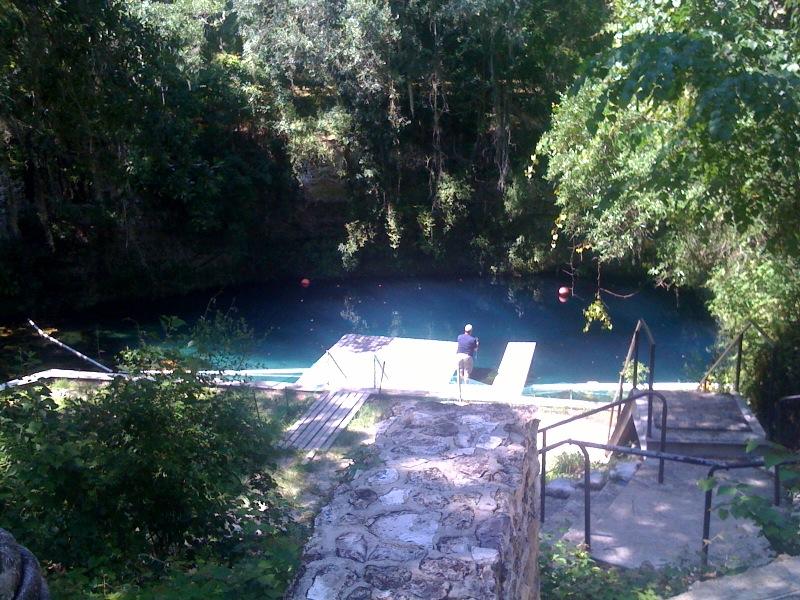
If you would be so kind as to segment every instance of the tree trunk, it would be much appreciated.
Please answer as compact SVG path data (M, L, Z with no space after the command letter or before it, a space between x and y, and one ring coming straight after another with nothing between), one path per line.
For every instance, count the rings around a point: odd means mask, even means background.
M19 213L18 200L19 196L16 183L4 169L0 171L0 237L5 237L17 240L20 236L19 225Z
M51 252L55 251L54 239L49 224L49 212L46 197L44 192L45 182L43 181L41 171L36 164L35 159L31 159L32 171L33 199L34 207L42 227L47 245Z

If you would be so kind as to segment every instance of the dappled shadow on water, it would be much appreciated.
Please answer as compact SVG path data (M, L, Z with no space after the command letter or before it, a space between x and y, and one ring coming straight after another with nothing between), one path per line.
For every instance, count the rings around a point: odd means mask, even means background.
M354 352L376 352L390 344L394 338L383 336L367 336L356 334L347 334L338 341L335 347L344 348Z

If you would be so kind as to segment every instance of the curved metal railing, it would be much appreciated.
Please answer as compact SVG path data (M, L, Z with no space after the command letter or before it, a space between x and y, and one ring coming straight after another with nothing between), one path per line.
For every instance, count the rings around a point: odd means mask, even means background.
M632 448L570 439L566 439L544 447L538 453L542 455L562 445L577 445L581 450L584 457L584 543L587 550L591 550L591 498L589 481L590 463L587 448L594 448L617 453L653 458L658 458L660 462L669 461L710 467L708 474L709 480L716 471L746 468L756 468L765 466L765 460L731 463L702 458L669 453L648 451ZM713 496L713 486L705 491L701 554L701 561L705 567L708 563L708 551L711 540L710 535L711 507ZM800 458L783 461L774 465L774 495L773 502L777 507L780 503L781 490L780 467L791 464L800 464ZM544 502L541 510L540 521L544 522ZM545 489L543 485L540 490L541 496L545 497Z
M771 346L775 347L775 342L762 328L752 321L748 321L746 325L739 334L734 337L729 343L700 380L699 387L702 391L708 391L708 387L709 379L712 374L728 355L736 348L736 364L734 386L734 390L737 394L740 388L741 370L743 351L743 343L745 334L752 328Z
M621 405L630 403L641 397L648 396L648 435L650 435L650 429L652 406L652 396L656 396L662 403L660 446L660 452L664 451L666 444L668 407L667 401L663 394L654 390L647 390L639 391L633 390L627 398L608 403L596 408L543 427L537 431L542 434L542 448L539 452L540 456L540 473L542 493L540 499L541 506L540 511L540 518L543 522L545 511L545 495L543 491L545 487L546 467L547 432L550 430L604 411ZM658 484L663 483L664 473L664 460L659 460ZM559 445L555 443L552 447Z
M639 352L641 335L644 331L649 348L648 366L649 370L648 377L648 390L653 390L655 370L655 356L656 344L650 328L643 319L638 319L629 346L619 377L616 399L622 399L629 368L632 364L632 375L631 380L632 390L638 389ZM615 411L612 410L609 416L608 436L610 440L615 428ZM621 409L616 414L617 422L621 415Z

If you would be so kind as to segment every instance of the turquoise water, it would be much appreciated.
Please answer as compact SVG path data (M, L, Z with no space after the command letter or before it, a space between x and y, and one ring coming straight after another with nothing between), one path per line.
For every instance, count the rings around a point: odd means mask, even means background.
M508 341L534 341L538 342L528 383L584 382L589 380L616 381L637 318L645 318L657 342L656 377L659 381L698 380L710 358L709 349L714 339L714 323L700 305L686 302L676 306L675 295L647 288L629 299L605 298L613 323L613 331L601 331L596 324L589 333L583 333L583 311L593 297L593 290L576 287L576 296L563 304L558 301L557 288L570 282L543 276L527 286L507 282L493 283L483 279L441 280L437 279L314 281L306 289L295 281L225 290L216 297L218 307L234 305L262 339L250 359L250 365L266 368L308 367L343 335L348 333L437 339L455 339L467 321L473 324L481 343L475 366L490 369L497 368ZM110 362L109 355L125 343L134 343L136 326L154 329L161 314L177 315L189 321L201 315L212 294L200 293L146 305L130 306L108 306L91 314L77 315L56 324L62 331L77 330L85 333L79 347Z

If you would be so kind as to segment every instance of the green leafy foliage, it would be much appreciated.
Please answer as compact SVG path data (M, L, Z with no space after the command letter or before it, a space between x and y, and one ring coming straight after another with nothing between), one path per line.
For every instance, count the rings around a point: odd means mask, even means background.
M796 154L788 149L796 147L800 126L786 107L800 101L800 77L787 66L792 59L791 32L764 19L760 2L741 0L711 14L703 3L617 3L611 28L615 35L615 45L596 56L592 70L556 109L553 126L538 148L549 157L548 178L558 183L557 196L568 239L587 241L601 260L610 261L635 256L647 259L659 281L679 283L707 283L713 289L731 281L731 274L741 271L743 277L752 277L756 269L770 269L770 263L788 261L798 246L797 228L784 220L797 217L791 190L797 173ZM755 289L755 298L774 296L772 289ZM757 281L781 279L766 273Z
M265 197L288 188L280 173L283 159L276 134L268 134L270 107L268 89L237 53L240 42L224 0L182 0L171 3L82 0L70 4L69 10L56 0L34 3L5 1L0 16L0 116L0 184L3 199L0 211L0 270L13 285L0 288L0 301L33 301L45 287L59 286L68 298L92 302L99 296L161 286L178 290L191 277L184 271L205 266L206 277L220 267L242 267L242 257L253 251L255 235L270 231L257 221L283 210L279 202L265 203ZM62 294L43 294L42 302L56 303ZM99 277L106 283L101 291L91 282Z
M227 509L238 496L247 492L246 478L268 462L271 437L268 427L253 414L251 401L239 393L211 391L196 377L159 375L131 380L118 378L106 388L85 399L68 398L59 409L46 388L38 387L15 391L3 397L0 438L5 455L0 503L9 526L41 556L72 566L93 567L99 558L113 564L141 552L163 558L176 550L185 541L222 531Z
M745 391L752 402L759 420L770 430L771 439L793 449L800 449L800 401L777 403L783 397L797 395L800 388L800 324L795 320L788 320L776 326L776 333L773 344L760 339L749 338L745 347L744 378Z
M547 473L547 478L550 479L561 477L578 477L583 475L584 471L584 455L579 451L565 452L557 454L550 467Z
M615 568L605 568L595 563L584 549L574 547L562 541L553 542L545 536L540 545L540 554L539 563L542 598L557 600L569 600L581 598L590 598L600 600L654 600L679 594L688 587L688 583L697 578L699 574L690 569L684 569L677 567L668 567L657 571L651 569L629 570L619 570Z
M797 463L800 459L800 455L776 444L772 444L764 450L759 448L760 444L754 442L748 445L748 452L763 452L764 465L767 470L779 465L784 507L773 505L773 498L745 483L729 483L719 477L701 480L698 485L705 492L712 490L717 501L714 508L721 519L732 517L752 520L759 527L776 552L795 555L800 554L800 519L786 508L786 500L790 501L800 490L800 468Z
M613 326L607 310L606 306L598 294L593 301L587 307L583 312L585 320L585 325L583 329L584 333L588 332L593 322L599 323L600 327L605 330L611 330Z
M274 443L292 407L284 406L263 416L255 396L244 388L216 388L195 367L220 368L236 362L237 352L253 341L250 330L234 313L209 310L191 330L181 333L187 324L172 316L161 319L170 345L129 349L121 357L130 374L98 388L84 389L80 395L67 394L56 403L49 389L40 385L12 388L0 395L0 504L6 523L54 572L53 589L64 598L279 598L294 575L304 532L288 518L289 508L278 494L271 474Z
M636 366L636 376L637 382L632 381L634 376L633 361L624 365L624 368L621 374L623 375L626 381L632 383L636 386L647 384L650 370L646 364L638 362Z
M542 207L551 200L523 183L515 186L514 228L505 215L504 193L524 164L512 151L514 144L530 145L538 137L557 89L569 80L583 51L597 42L595 36L605 14L602 2L551 2L520 4L503 0L396 2L350 0L339 3L285 0L268 5L252 0L235 2L245 42L245 57L262 66L279 90L280 129L286 133L295 170L333 173L342 178L354 200L347 204L347 240L339 246L346 269L357 266L356 255L375 248L397 253L418 251L442 259L461 243L472 227L488 232L495 251L480 255L502 265L509 244L539 216L518 206L535 192Z
M62 574L54 574L49 579L50 588L55 597L94 600L177 600L189 599L200 600L209 599L216 600L253 599L279 600L293 577L296 569L300 548L291 538L273 538L271 542L251 546L251 555L242 557L237 560L222 560L218 558L197 558L191 562L174 562L160 567L135 583L120 581L112 577L99 578L89 576L82 570L71 570Z
M587 247L600 265L631 262L647 270L659 285L704 287L711 293L710 310L720 323L723 340L738 334L751 319L775 339L795 338L800 300L800 212L797 204L800 88L800 72L797 66L797 9L757 0L737 0L718 5L692 1L658 2L613 2L613 15L607 27L614 42L597 54L573 88L563 95L553 114L553 124L536 149L546 159L547 177L556 187L558 245L583 252ZM777 397L765 390L769 378L784 379L780 370L764 370L770 351L756 346L746 356L746 373L758 373L751 387L768 413Z

